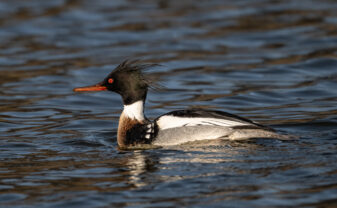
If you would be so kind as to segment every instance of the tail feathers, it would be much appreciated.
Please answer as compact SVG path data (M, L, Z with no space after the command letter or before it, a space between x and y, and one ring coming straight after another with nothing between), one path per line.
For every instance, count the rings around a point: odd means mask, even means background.
M230 140L244 140L256 138L266 138L270 139L289 140L298 139L298 137L291 135L282 135L275 132L270 131L261 129L260 130L254 129L240 129L242 130L237 130L230 134L228 137Z

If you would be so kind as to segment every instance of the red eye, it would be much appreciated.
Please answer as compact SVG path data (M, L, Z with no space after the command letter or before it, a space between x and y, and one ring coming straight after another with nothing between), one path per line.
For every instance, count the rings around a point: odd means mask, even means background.
M114 80L111 78L109 78L108 81L109 84L112 84Z

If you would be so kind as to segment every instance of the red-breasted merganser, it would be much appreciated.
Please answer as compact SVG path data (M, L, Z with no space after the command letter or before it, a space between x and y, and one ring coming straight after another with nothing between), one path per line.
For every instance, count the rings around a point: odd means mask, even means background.
M146 98L148 89L152 83L144 75L143 70L151 66L147 64L138 64L134 61L125 61L119 65L101 82L92 86L82 87L73 89L75 92L92 91L112 91L121 95L123 101L124 107L123 111L120 116L117 135L117 140L119 148L125 148L144 144L159 145L157 146L177 145L188 142L200 140L219 139L239 140L255 138L268 138L287 139L287 136L277 134L273 129L256 123L250 120L228 113L220 111L196 109L180 110L169 112L157 118L153 121L148 120L144 115L144 105Z

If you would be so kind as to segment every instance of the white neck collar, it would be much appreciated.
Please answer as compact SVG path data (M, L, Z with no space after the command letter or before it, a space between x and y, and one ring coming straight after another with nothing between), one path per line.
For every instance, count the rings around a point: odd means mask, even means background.
M128 105L124 105L124 108L123 112L125 116L132 119L137 119L135 120L141 121L145 120L144 117L144 102L141 100L138 101Z

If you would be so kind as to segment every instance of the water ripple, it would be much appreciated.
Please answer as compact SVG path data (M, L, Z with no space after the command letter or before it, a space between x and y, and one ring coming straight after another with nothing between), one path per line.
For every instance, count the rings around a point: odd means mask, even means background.
M337 187L336 182L337 116L336 104L337 90L337 50L336 3L328 0L278 1L255 0L251 1L167 1L159 0L137 1L111 1L99 0L94 2L86 0L48 1L12 1L0 1L0 205L7 207L151 207L321 207L336 206ZM92 94L74 94L71 90L75 87L97 83L118 64L128 58L137 59L162 65L150 70L152 78L164 86L162 91L149 91L146 113L150 119L168 111L189 107L212 108L231 112L271 126L278 131L300 136L296 141L257 140L240 142L226 141L202 142L161 149L125 151L119 150L116 143L116 134L119 115L122 109L120 96L106 92Z

